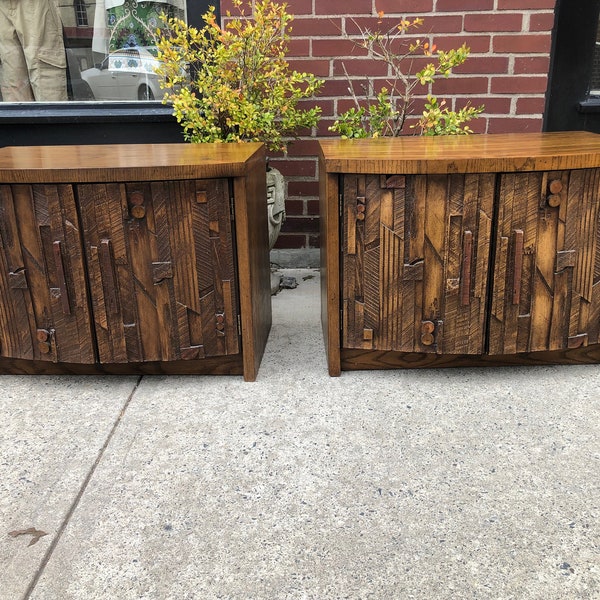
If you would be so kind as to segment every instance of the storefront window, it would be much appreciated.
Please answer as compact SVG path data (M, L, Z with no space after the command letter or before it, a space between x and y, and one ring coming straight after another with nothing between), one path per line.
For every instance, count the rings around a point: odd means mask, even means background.
M0 0L0 98L4 103L83 101L141 101L158 100L162 98L159 81L154 69L157 63L156 55L157 31L162 25L161 15L187 20L189 3L184 0Z

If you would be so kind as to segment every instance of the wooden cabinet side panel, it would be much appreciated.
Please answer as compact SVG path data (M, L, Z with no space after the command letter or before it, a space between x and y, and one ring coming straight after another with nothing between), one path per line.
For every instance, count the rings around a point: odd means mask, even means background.
M1 276L6 284L2 286L2 334L5 338L0 351L5 356L60 362L91 363L95 358L92 340L89 308L77 214L72 187L68 185L38 185L1 186L0 200L2 215L2 247Z
M340 351L340 270L339 175L327 172L325 163L320 156L319 168L320 202L320 250L321 284L321 321L329 372L330 376L339 376L341 372Z
M238 271L244 371L244 380L254 382L265 349L272 321L270 286L270 270L266 198L265 150L255 154L254 159L248 164L246 176L233 179L234 189L236 245Z

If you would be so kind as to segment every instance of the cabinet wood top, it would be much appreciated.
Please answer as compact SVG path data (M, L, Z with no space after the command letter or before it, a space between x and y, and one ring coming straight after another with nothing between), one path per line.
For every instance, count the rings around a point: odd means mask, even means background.
M265 152L261 143L230 143L201 144L176 143L172 144L133 144L11 147L0 149L0 183L42 183L65 182L71 183L138 180L143 181L244 176L247 172L249 163L257 159L264 160Z
M358 173L391 174L509 172L587 168L600 166L600 135L587 132L552 132L528 134L487 134L463 136L409 137L350 140L330 139L320 141L321 155L328 173Z

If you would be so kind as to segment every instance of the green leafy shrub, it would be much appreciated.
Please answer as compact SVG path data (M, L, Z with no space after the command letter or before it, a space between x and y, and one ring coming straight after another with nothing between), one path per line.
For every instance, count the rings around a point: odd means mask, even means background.
M285 150L287 137L294 137L299 130L315 126L319 119L320 107L302 108L300 101L314 96L322 84L314 75L292 70L286 60L289 25L293 18L287 11L287 5L265 0L250 2L246 5L240 0L235 0L238 16L227 15L226 25L222 28L217 22L213 6L203 16L205 26L199 30L178 19L168 19L168 35L163 35L158 44L158 56L162 63L157 72L163 78L163 86L166 91L163 101L172 104L175 117L182 126L185 139L191 142L219 142L262 141L272 150Z
M465 44L456 49L441 51L421 40L408 44L402 42L402 35L423 25L423 19L417 18L410 20L402 20L387 31L360 29L359 46L367 50L369 56L386 64L391 75L379 92L374 91L373 82L368 82L365 91L366 101L361 101L350 87L356 106L341 114L330 129L346 139L402 135L406 119L410 113L418 86L431 86L438 77L448 78L453 68L462 64L467 60L470 50ZM484 110L484 106L474 107L469 105L457 111L451 110L435 96L428 94L424 109L417 124L410 127L419 128L422 135L453 135L473 133L465 123L476 117ZM413 74L409 73L414 57L423 56L431 58L424 68ZM378 25L382 23L383 13L379 12Z

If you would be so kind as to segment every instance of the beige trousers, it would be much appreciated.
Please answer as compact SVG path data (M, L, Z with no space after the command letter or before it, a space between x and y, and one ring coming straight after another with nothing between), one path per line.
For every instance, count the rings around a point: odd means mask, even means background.
M3 101L11 102L36 101L67 101L66 60L61 21L54 0L0 0L0 84Z

